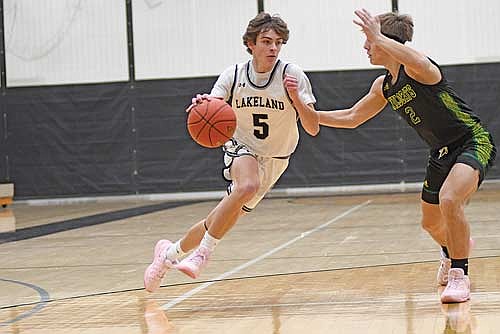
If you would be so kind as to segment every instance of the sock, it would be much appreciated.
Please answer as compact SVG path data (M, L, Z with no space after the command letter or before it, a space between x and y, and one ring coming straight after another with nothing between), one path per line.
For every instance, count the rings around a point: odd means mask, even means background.
M451 262L451 268L460 268L464 270L464 274L467 275L468 275L468 258L462 259L453 259L452 257Z
M441 246L441 248L443 252L446 257L447 258L449 259L450 258L447 247L445 246Z
M201 246L205 247L211 251L213 251L220 240L215 238L210 235L208 231L206 231L200 245Z
M180 240L177 241L177 242L170 247L168 249L166 255L166 259L173 261L184 255L185 253L182 249L180 245Z

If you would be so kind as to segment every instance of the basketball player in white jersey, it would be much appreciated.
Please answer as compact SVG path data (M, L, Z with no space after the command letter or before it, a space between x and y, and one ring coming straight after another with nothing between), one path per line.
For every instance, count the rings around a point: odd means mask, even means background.
M219 241L234 225L240 216L252 210L272 187L287 168L290 156L296 148L299 136L298 127L299 120L306 132L314 137L319 131L318 116L314 108L315 98L308 78L298 66L286 63L278 58L282 45L287 43L289 35L287 25L279 16L260 13L250 21L243 37L243 42L252 57L248 62L230 66L219 77L210 94L197 94L187 111L204 99L218 98L226 100L236 112L237 120L237 127L233 138L224 145L224 178L230 182L226 195L206 217L190 228L183 238L174 243L167 240L159 240L155 246L153 262L145 271L144 282L146 290L152 292L158 288L165 273L171 268L176 268L194 279L198 276ZM179 262L181 256L194 249L191 254Z

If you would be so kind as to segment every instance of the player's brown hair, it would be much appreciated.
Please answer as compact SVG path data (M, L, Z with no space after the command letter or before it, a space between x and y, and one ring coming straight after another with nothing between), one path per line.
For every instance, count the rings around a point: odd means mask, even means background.
M279 15L275 14L271 16L270 14L264 12L260 12L256 17L249 21L245 34L243 36L243 43L247 48L248 53L252 54L251 49L247 47L249 40L256 44L257 37L259 33L268 31L273 29L283 40L283 44L287 44L286 43L289 37L289 31L287 25L281 18Z
M389 12L390 13L381 14L377 16L380 21L382 34L403 44L408 41L411 41L413 36L413 21L411 16L406 14L400 14Z

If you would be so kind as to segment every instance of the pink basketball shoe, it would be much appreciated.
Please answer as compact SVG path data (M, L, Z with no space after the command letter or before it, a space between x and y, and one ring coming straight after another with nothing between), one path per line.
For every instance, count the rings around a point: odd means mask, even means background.
M445 256L444 252L441 249L441 253L440 264L437 274L437 281L438 285L445 286L447 285L448 281L448 273L451 267L451 260Z
M180 262L179 264L175 265L175 268L194 279L198 277L200 272L207 264L209 258L212 252L206 247L200 246L187 257Z
M437 281L438 285L446 286L448 282L448 274L449 270L451 267L451 260L445 256L444 252L441 249L440 254L441 255L440 262L440 266L437 273ZM475 245L475 241L471 238L469 240L469 257L471 253Z
M145 289L149 292L154 292L160 285L162 279L167 271L173 267L174 263L166 259L166 253L168 249L172 244L169 240L159 240L156 244L154 250L154 254L153 261L146 269L144 275L144 283Z
M441 295L441 301L444 303L459 303L464 302L470 299L470 281L468 276L464 274L463 269L459 268L450 268L448 276L448 282L446 287Z

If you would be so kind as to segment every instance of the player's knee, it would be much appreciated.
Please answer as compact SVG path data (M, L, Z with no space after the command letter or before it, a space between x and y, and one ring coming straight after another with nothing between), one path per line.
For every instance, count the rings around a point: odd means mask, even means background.
M440 215L436 215L426 216L425 215L422 217L421 224L422 228L426 231L431 234L433 234L433 232L438 231L442 228L442 220Z
M463 204L461 200L456 197L450 194L443 194L440 198L440 202L439 206L442 214L447 217L451 217L456 216L460 213L463 207Z
M244 182L240 183L234 187L233 192L244 201L247 201L253 198L257 193L260 185L258 181L253 181L249 180Z

